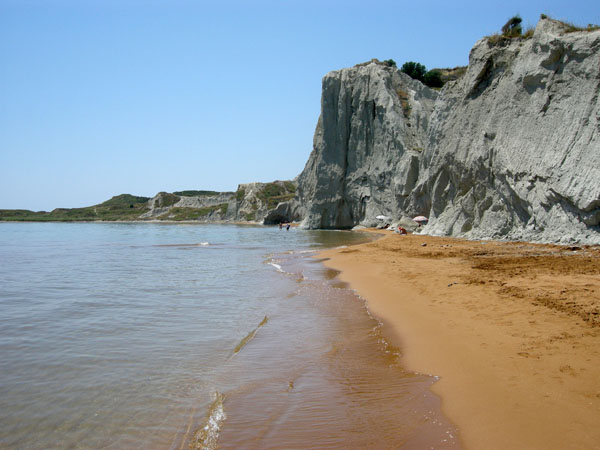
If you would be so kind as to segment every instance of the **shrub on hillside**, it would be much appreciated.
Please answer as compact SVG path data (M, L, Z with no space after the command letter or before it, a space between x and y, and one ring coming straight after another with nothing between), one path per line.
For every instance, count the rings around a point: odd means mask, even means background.
M430 70L432 71L427 71L425 66L416 62L410 61L402 64L401 70L412 78L420 81L429 87L435 88L439 88L443 86L444 82L442 79L442 75L440 71L436 69Z
M515 15L507 21L501 29L501 33L496 33L490 36L487 36L488 43L494 46L503 44L514 38L529 39L534 36L534 27L528 26L524 33L521 25L522 21L521 17L519 15ZM542 19L547 16L542 15Z
M169 193L165 192L161 192L158 194L158 206L163 207L168 207L173 205L178 202L179 202L180 198L179 196Z
M427 72L424 76L424 84L425 84L430 87L435 88L441 88L444 84L444 83L441 76L441 72L438 70L434 69Z
M245 189L241 188L239 188L236 192L236 199L239 203L240 202L244 199L245 195Z
M518 37L522 35L522 27L521 25L522 19L519 15L515 15L507 21L501 29L503 36L508 37Z
M186 190L182 191L177 191L173 192L174 195L181 196L215 196L219 194L220 193L216 191L200 190Z
M408 119L410 116L411 109L409 98L410 98L408 92L402 89L397 89L397 91L396 92L400 100L401 105L403 110L403 113L404 117Z
M403 64L400 70L410 76L411 78L416 79L422 82L424 81L424 77L426 72L425 66L416 62L410 61Z

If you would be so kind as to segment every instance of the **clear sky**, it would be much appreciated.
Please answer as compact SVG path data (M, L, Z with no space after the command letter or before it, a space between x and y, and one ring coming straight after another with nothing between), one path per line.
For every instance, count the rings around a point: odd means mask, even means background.
M427 68L467 65L469 50L479 38L497 32L510 16L519 13L525 25L535 25L541 13L582 25L600 22L600 8L597 1L429 1L280 0L200 1L83 0L59 1L0 0L0 208L43 210L94 205L124 192L151 197L158 192L190 189L235 190L238 183L292 178L301 172L312 148L312 137L320 109L321 79L325 73L375 58L422 62Z

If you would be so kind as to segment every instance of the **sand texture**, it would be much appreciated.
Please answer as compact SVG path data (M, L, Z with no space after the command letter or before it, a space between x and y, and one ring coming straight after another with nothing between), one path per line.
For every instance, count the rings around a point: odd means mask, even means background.
M385 237L371 243L323 252L327 266L341 271L339 276L366 299L371 312L383 322L387 335L401 350L407 369L441 377L432 389L441 397L443 411L459 428L464 447L470 449L600 449L600 247L571 247L514 242L472 241L416 235L401 236L387 233Z

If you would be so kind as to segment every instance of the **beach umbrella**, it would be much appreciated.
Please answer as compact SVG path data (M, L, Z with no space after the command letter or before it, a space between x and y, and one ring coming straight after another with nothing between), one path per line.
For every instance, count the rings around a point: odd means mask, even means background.
M375 217L377 218L376 219L380 220L384 220L388 219L388 217L384 215L379 215Z
M428 220L428 218L424 216L417 216L412 219L412 220L418 222L427 222Z

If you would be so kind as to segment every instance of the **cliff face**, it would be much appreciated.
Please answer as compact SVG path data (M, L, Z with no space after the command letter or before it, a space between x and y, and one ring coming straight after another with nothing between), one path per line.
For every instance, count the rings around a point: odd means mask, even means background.
M376 216L381 214L395 218L423 214L431 218L423 232L481 238L504 238L572 242L600 243L600 31L566 33L564 25L550 19L541 19L531 39L505 39L493 44L486 38L477 42L471 52L469 66L463 77L446 85L439 94L393 69L376 62L330 73L324 78L321 114L314 137L314 149L299 179L298 196L300 203L294 206L296 215L310 228L350 227L359 224L372 225Z
M600 31L565 34L563 24L547 19L539 22L532 39L507 41L504 45L492 46L484 38L471 50L469 67L464 77L445 90L432 116L426 151L421 162L421 171L417 193L426 193L431 203L429 213L431 220L425 231L436 234L463 234L474 237L499 237L561 241L577 240L599 242L600 202L600 102Z
M394 68L378 62L373 62L330 73L324 76L320 118L315 133L313 150L304 170L299 177L298 198L301 205L298 214L304 217L304 225L310 228L349 228L359 223L368 225L379 214L398 215L408 208L410 195L418 179L419 160L426 144L428 124L438 94Z
M277 223L288 220L287 211L277 214L277 205L289 200L295 195L296 183L292 181L275 181L268 183L254 183L240 184L236 192L212 192L208 194L193 195L193 194L179 195L171 193L161 192L147 202L148 211L139 217L139 219L215 222L254 222Z

